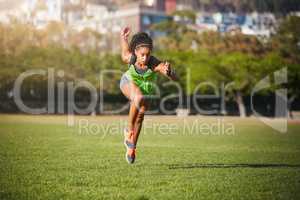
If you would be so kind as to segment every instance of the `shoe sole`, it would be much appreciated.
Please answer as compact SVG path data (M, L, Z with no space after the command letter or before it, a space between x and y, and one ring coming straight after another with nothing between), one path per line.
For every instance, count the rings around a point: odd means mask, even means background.
M127 155L128 147L126 143L126 141L127 133L125 129L124 130L123 135L124 133L124 139L123 143L126 149L125 156L125 160L126 160L128 164L133 164L133 162L131 162L127 159Z

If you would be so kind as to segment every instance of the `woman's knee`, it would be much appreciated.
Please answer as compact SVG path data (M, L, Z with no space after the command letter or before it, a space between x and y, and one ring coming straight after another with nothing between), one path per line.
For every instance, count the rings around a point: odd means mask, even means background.
M144 96L141 94L136 94L134 97L134 101L137 107L139 107L143 104L144 100Z

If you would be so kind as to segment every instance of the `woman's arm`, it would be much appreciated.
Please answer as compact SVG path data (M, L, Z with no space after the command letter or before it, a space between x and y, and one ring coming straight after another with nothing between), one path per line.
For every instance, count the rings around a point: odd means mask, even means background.
M130 32L130 28L128 27L126 27L122 29L120 37L121 43L121 55L122 61L126 63L127 65L130 61L130 59L132 54L129 49L128 39Z
M168 62L161 62L159 65L154 68L154 71L158 72L166 76L172 80L177 82L178 78L176 74L174 68L173 70Z

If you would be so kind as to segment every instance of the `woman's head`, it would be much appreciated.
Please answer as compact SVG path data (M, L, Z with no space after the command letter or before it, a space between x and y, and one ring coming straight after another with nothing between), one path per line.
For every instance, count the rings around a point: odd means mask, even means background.
M137 58L137 62L141 64L146 64L150 57L151 52L153 48L153 42L151 38L147 33L141 32L134 35L133 36L130 42L129 47L130 51L135 54Z

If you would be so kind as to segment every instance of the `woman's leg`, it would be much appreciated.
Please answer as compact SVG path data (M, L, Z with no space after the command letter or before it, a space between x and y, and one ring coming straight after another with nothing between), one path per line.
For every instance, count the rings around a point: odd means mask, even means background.
M121 88L122 93L130 100L129 120L128 123L129 134L128 139L134 144L133 135L135 131L135 125L138 114L143 104L144 98L143 100L143 96L140 90L133 82L129 81L128 83L124 84Z
M128 134L125 138L124 144L125 144L127 149L126 152L125 157L127 161L129 164L133 164L135 160L136 152L136 146L135 146L137 138L135 131L135 125L141 106L142 104L143 106L143 100L144 102L143 96L140 90L133 82L130 81L122 85L121 90L124 95L130 100L129 123L128 125L129 127Z
M138 113L136 119L134 127L133 142L136 146L138 139L142 126L142 124L144 120L144 115L148 107L148 106L145 100L144 100L141 105Z

